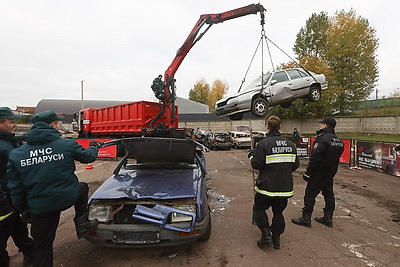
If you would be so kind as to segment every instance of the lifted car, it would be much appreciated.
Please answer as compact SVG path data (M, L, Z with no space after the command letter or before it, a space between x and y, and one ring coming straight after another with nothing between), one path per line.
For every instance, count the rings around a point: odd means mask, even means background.
M99 225L96 231L89 233L86 239L95 244L108 247L140 247L177 245L193 242L197 240L205 241L209 239L211 232L211 220L205 183L206 167L203 151L208 151L207 148L189 139L154 137L136 137L118 140L124 147L126 154L117 166L113 173L93 194L89 200L89 219L99 219Z
M327 89L327 82L324 74L316 74L301 68L293 68L291 69L281 70L265 74L263 78L263 87L261 86L262 82L260 77L251 82L244 90L232 96L220 100L216 102L215 113L220 116L228 116L232 120L242 120L244 112L250 112L254 115L258 116L265 117L270 107L279 104L284 108L288 108L295 99L302 98L307 98L311 101L318 101L321 97L321 91Z

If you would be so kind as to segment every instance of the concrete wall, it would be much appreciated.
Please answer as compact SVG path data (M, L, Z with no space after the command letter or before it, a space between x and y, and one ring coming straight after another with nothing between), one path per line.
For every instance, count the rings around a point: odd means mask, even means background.
M386 116L384 117L372 117L336 118L337 121L336 132L348 132L371 133L400 134L400 116ZM251 127L253 131L266 131L265 119L259 119L257 120L225 121L189 122L179 122L179 127L183 127L206 130L217 131L229 131L236 130L236 126L246 126ZM320 129L321 126L319 122L322 119L310 119L305 121L299 120L282 120L281 133L292 133L293 129L296 127L301 134L314 134L316 130Z
M400 134L400 116L387 116L383 117L367 117L363 118L359 117L349 118L336 118L337 121L336 132L348 132L371 133ZM237 126L248 126L254 131L266 131L265 119L244 119L239 121L190 121L179 121L179 127L182 127L205 130L210 130L214 132L225 131L235 131ZM310 119L305 121L297 120L282 120L281 133L292 133L293 129L296 127L301 134L314 134L321 126L319 122L322 119ZM31 125L27 124L28 125L18 125L17 131L26 131L30 129ZM70 129L69 124L64 127Z

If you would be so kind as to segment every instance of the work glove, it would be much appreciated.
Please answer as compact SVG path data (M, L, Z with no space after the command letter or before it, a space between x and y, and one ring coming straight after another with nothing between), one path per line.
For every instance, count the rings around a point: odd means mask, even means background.
M303 179L308 182L310 178L310 175L308 173L304 173L303 175Z
M254 155L254 151L253 150L249 150L247 155L249 159L252 159Z
M19 210L20 215L22 222L27 223L31 223L31 216L32 218L31 211L28 209L30 208L27 208Z
M91 140L89 144L89 146L100 147L105 143L103 142L102 142L95 140Z

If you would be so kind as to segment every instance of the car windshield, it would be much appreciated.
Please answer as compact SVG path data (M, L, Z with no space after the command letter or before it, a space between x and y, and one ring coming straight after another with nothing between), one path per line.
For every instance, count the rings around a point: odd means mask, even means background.
M245 91L249 91L253 89L261 86L261 77L260 77L256 79L251 82L244 90ZM271 73L268 73L264 75L264 85L267 85L268 81L271 76Z

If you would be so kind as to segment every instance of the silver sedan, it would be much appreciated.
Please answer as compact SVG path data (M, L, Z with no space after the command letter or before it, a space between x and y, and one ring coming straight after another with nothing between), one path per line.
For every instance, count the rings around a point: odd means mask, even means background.
M318 101L321 97L321 92L327 88L328 84L324 74L316 74L301 68L292 68L265 74L263 78L259 77L252 82L242 91L232 96L227 97L216 102L215 113L220 116L228 116L233 120L239 120L243 118L243 113L250 112L256 116L265 117L270 107L278 104L285 108L289 107L294 100L301 98L306 98L312 101Z

